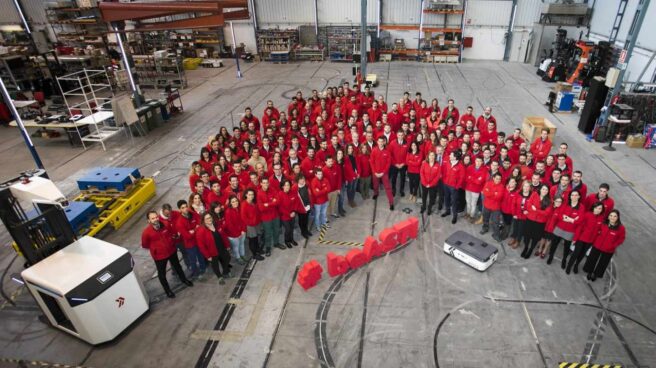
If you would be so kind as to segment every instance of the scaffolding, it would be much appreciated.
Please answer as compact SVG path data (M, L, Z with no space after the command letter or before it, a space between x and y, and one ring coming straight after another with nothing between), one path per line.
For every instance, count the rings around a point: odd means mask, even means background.
M117 134L122 129L113 123L113 112L109 111L102 111L101 106L113 98L113 92L108 75L105 70L95 70L83 69L83 70L57 78L58 85L61 90L71 118L84 149L86 149L85 142L100 142L104 151L106 149L104 141Z

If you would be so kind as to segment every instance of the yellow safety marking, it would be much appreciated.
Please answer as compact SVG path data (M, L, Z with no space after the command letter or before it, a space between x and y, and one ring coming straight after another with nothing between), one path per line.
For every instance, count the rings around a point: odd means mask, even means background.
M561 368L622 368L622 366L620 365L605 364L579 363L565 362L561 362L558 367Z
M219 340L236 342L241 340L245 337L250 336L254 334L268 295L270 291L273 287L270 282L267 282L262 289L259 296L246 328L243 332L239 331L204 330L195 330L190 336L190 338L195 339L215 341ZM230 299L228 302L236 305L244 303L240 300Z
M356 247L360 247L364 245L365 244L357 242L341 241L324 240L320 240L317 242L321 244L332 245L347 246Z

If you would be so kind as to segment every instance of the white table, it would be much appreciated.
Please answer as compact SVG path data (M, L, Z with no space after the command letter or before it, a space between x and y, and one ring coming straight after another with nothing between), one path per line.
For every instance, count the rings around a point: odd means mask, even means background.
M12 100L12 102L16 109L20 109L23 108L36 104L38 108L38 101L34 100Z
M113 117L114 115L112 111L99 111L74 122L78 125L94 125L99 124Z

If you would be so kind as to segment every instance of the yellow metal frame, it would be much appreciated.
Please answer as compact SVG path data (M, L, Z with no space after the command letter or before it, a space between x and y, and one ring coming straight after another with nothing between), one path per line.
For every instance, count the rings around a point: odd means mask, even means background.
M91 194L80 194L73 201L89 201L94 202L96 206L101 212L97 219L92 222L85 235L93 236L110 223L114 229L118 229L123 225L150 199L155 196L156 190L154 179L150 178L142 178L137 182L129 193L123 197L116 197L111 195Z

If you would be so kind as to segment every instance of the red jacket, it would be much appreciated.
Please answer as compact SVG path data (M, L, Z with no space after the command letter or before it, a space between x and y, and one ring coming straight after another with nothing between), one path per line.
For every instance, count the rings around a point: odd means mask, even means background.
M530 196L525 208L528 210L527 219L535 222L545 224L550 217L553 211L553 206L550 204L544 211L541 207L541 202L539 193L535 192Z
M360 154L356 156L356 161L357 171L359 175L360 178L367 178L371 176L371 167L370 158L369 154Z
M230 238L237 238L241 236L242 232L246 232L246 224L241 215L240 210L230 207L225 209L225 222L224 231L226 236Z
M501 204L505 191L506 191L503 183L495 184L493 180L489 180L485 185L483 189L482 193L484 197L483 203L484 207L491 211L497 211L501 209Z
M422 166L423 156L420 151L416 154L408 153L406 156L406 160L405 164L407 165L407 172L410 173L415 174L419 174L421 166Z
M451 112L448 107L445 107L442 111L442 120L446 121L449 116L453 117L453 121L457 124L459 121L459 112L458 110L455 106Z
M506 188L504 194L501 204L501 209L502 213L509 215L517 215L516 211L517 207L517 202L519 199L519 190L516 189L511 192Z
M286 193L281 190L278 194L279 203L278 207L281 221L288 221L292 219L291 215L293 211L294 212L299 212L300 202L300 198L297 192L291 190Z
M240 207L240 211L241 217L244 221L246 225L252 227L256 226L261 223L260 214L259 216L259 211L255 203L249 203L246 201L242 201Z
M591 244L594 242L598 234L600 228L603 223L604 219L603 212L596 216L590 211L587 211L583 216L583 218L573 238L573 241L578 242L578 241Z
M212 203L216 202L217 203L223 204L227 201L227 197L225 197L221 194L217 194L213 191L211 191L207 194L206 199L206 208L210 207Z
M531 191L527 197L523 196L521 190L517 190L517 196L515 202L515 206L513 211L513 215L517 217L518 220L526 220L528 213L528 208L527 208L529 200L533 192Z
M312 181L310 187L314 204L325 204L328 200L328 194L331 190L330 189L330 184L325 177L320 180L315 177Z
M599 234L594 241L593 246L599 250L605 253L614 253L617 247L618 247L624 242L626 235L626 231L624 226L622 225L615 229L610 229L607 223L600 226Z
M310 157L306 157L302 160L301 165L301 169L303 174L308 182L312 180L314 178L314 174L317 166L315 160L310 159Z
M406 164L406 156L408 152L408 145L404 140L400 144L397 139L393 139L388 146L388 151L390 151L392 159L392 165Z
M604 218L607 218L608 214L614 209L614 200L610 197L605 197L607 198L600 202L604 205ZM587 196L583 202L586 209L590 209L594 203L599 202L598 198L597 193L592 193Z
M343 181L347 182L351 182L357 178L356 172L356 168L354 168L349 157L345 157L344 160L342 167L341 165Z
M548 156L552 146L552 142L548 138L543 142L539 136L530 146L529 150L533 153L535 162L542 161Z
M212 231L205 226L201 226L196 233L195 240L201 253L205 259L218 256L218 251ZM216 231L219 229L215 227Z
M488 175L488 171L486 167L482 166L478 169L476 169L475 165L468 166L466 171L465 190L470 192L477 193L481 193L485 184L486 179Z
M176 222L175 229L180 235L182 237L185 248L192 248L196 245L195 242L195 231L199 226L200 222L200 218L198 214L190 210L189 213L189 219L181 215L178 218Z
M554 230L557 222L558 222L559 218L561 218L561 214L563 209L563 205L559 206L561 207L555 208L552 206L552 212L550 216L548 218L546 223L545 224L545 230L543 230L547 233L553 233Z
M149 249L151 256L155 261L166 259L173 255L176 251L173 239L173 232L172 228L161 223L159 230L157 230L150 224L143 230L141 240L141 246L144 248Z
M376 174L384 173L387 174L391 165L392 160L390 152L385 148L381 150L377 145L373 149L370 155L370 160L372 172Z
M423 161L420 168L420 181L422 186L427 187L433 187L437 185L442 175L442 170L440 165L436 162L431 166L427 161Z
M333 191L341 190L342 184L342 171L338 164L334 163L332 167L324 166L322 169L324 176L328 181L330 185L330 190Z
M459 189L463 186L465 178L465 167L458 161L455 166L452 166L450 160L445 160L442 165L442 180L444 184L449 186L453 188Z
M568 204L562 204L561 209L560 217L556 223L556 227L557 227L566 232L575 233L578 227L582 221L584 215L585 209L582 203L580 202L576 209L572 207ZM576 220L572 223L564 221L562 217L566 215Z
M270 188L266 191L263 191L261 188L257 193L257 204L260 215L261 221L265 222L267 221L271 221L278 217L277 208L278 204L277 191Z

